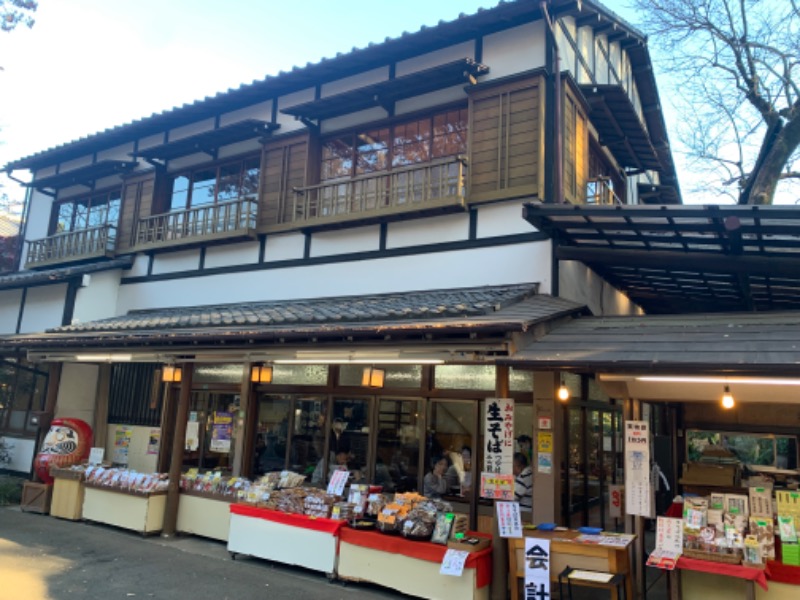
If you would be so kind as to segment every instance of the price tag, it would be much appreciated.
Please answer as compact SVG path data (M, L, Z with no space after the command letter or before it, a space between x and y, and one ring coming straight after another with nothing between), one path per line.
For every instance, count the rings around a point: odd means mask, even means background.
M331 479L328 485L327 492L330 495L342 496L344 488L349 478L349 471L345 470L337 470L332 473Z
M463 572L465 562L469 554L467 551L452 549L447 549L440 567L440 574L444 575L461 576Z

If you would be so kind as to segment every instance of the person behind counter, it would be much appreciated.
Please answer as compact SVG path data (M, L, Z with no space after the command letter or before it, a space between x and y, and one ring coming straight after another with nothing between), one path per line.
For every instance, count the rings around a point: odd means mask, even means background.
M350 452L348 447L342 447L337 450L331 463L328 467L328 482L332 477L334 471L341 470L350 471L350 482L353 483L361 482L362 476L360 470L352 469L347 465L350 459ZM322 485L323 481L323 473L324 467L322 458L320 459L312 475L312 484L318 485Z
M527 457L522 452L516 452L513 457L513 473L515 477L515 499L519 504L521 511L532 512L532 471L528 463Z
M425 475L423 482L423 495L432 499L437 499L447 492L448 486L447 479L445 475L448 465L448 460L446 456L440 455L435 458L433 462L433 467L431 472Z

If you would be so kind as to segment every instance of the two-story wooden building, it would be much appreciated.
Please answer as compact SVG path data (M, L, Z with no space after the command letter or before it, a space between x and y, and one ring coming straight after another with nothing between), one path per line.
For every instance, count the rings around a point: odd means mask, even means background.
M550 241L521 217L523 203L680 203L680 195L645 37L599 4L585 0L516 0L298 68L15 160L4 170L33 173L24 224L25 247L19 272L0 278L0 331L5 332L0 432L17 445L14 469L28 472L40 429L52 415L85 418L111 456L117 426L131 427L130 465L142 470L167 470L171 466L222 467L248 476L283 467L310 473L340 438L330 425L343 421L352 454L371 482L383 477L388 489L419 489L433 454L472 447L474 477L481 457L481 401L498 394L517 400L516 434L530 431L534 398L551 399L557 375L495 367L496 357L507 357L562 318L576 313L635 314L640 309L582 264L554 261ZM211 451L208 438L214 413L235 415L234 437L227 452ZM579 380L570 382L606 404L609 427L619 431L619 411L596 387ZM172 438L184 438L188 421L201 437L177 457L170 454ZM161 454L146 453L151 430L161 430ZM163 373L174 365L182 367L182 381L162 385ZM543 516L560 510L556 500L539 505ZM379 370L380 379L366 378L371 367Z

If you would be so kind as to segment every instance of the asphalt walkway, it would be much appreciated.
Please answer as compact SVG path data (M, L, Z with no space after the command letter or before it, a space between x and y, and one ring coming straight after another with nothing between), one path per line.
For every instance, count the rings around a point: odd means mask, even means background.
M397 593L370 585L330 583L324 574L241 556L231 560L224 543L190 536L180 536L168 539L157 536L144 537L139 534L97 524L67 521L40 514L23 512L17 507L0 507L0 600L132 600L161 599L222 600L277 599L298 600L324 598L328 600L364 600L398 598Z

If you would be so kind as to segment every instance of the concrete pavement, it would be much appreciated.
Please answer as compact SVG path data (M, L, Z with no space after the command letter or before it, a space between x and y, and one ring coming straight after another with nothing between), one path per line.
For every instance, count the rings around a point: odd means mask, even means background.
M49 516L23 512L17 507L0 507L0 600L113 600L186 599L199 600L244 600L265 598L295 600L324 598L328 600L365 600L399 598L396 592L363 584L329 583L323 574L240 556L234 561L229 556L225 544L190 536L167 539L155 536L145 537L138 534L96 524L60 520Z

